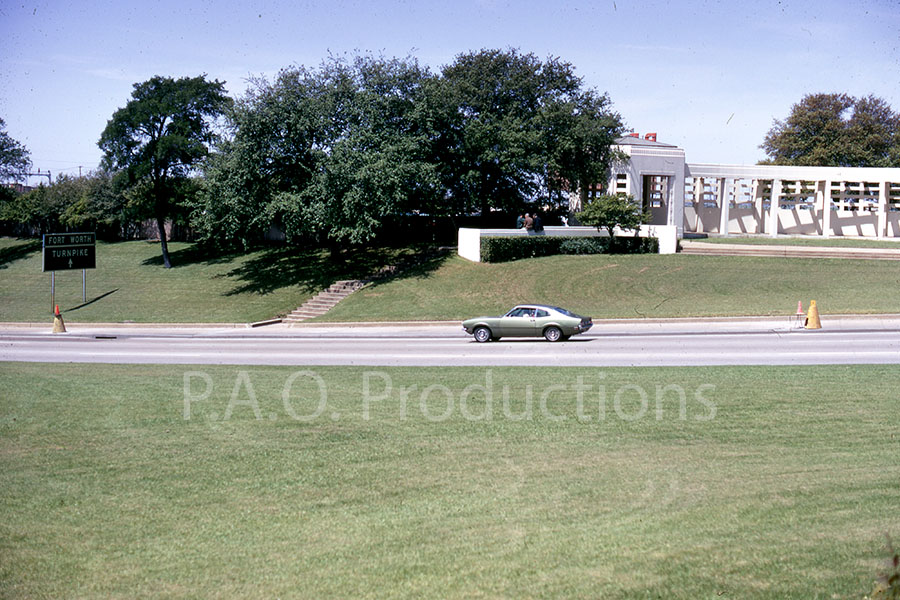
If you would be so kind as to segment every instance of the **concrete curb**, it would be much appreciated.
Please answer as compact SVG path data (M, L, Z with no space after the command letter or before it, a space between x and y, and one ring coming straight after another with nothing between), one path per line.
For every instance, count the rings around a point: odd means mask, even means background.
M169 329L173 330L186 329L247 329L258 328L264 325L268 328L304 329L325 328L402 327L436 327L459 326L462 320L394 321L354 321L348 322L326 321L286 323L272 320L253 323L111 323L67 322L65 327L79 329ZM704 317L593 319L594 325L666 325L712 324L734 324L742 322L760 324L783 321L790 322L797 319L797 315L771 315L767 316L726 316ZM823 321L834 322L838 321L863 322L895 321L900 322L900 314L821 314ZM29 322L0 322L0 329L52 329L52 322L43 323Z
M252 324L246 323L127 323L79 322L66 321L66 328L123 329L225 329L240 329L249 328ZM0 329L29 329L52 328L52 322L43 323L33 322L0 322Z

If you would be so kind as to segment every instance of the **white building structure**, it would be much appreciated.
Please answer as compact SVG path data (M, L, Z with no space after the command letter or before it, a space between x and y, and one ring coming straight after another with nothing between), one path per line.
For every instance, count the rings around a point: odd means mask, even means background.
M651 225L675 225L680 238L686 233L789 235L844 236L900 239L900 168L801 167L757 165L750 166L686 163L684 149L656 141L656 134L648 134L642 138L634 134L617 140L619 148L629 159L614 167L606 190L630 194L639 199L652 216ZM580 207L580 198L573 196L572 207L576 212ZM588 197L601 193L600 189L587 190Z

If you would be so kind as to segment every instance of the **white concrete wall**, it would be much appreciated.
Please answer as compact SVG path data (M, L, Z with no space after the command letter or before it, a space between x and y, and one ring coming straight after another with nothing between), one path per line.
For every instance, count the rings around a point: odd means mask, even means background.
M460 228L458 231L458 254L463 257L474 262L481 262L480 246L481 232L482 230L474 228Z
M629 160L623 164L614 165L611 171L607 188L613 193L621 191L633 195L636 200L642 201L644 192L644 176L662 176L667 178L664 215L657 211L654 215L654 223L676 227L680 238L684 225L684 204L685 154L683 149L670 146L621 145L613 147L629 155ZM624 184L618 177L623 174L627 177Z

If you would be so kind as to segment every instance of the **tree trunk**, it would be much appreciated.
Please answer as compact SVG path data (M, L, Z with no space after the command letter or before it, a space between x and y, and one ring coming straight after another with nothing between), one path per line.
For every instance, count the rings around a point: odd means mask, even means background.
M171 268L171 264L168 250L167 239L165 228L165 216L157 214L156 219L159 234L164 267L168 269Z
M491 204L489 200L485 199L481 201L480 212L480 220L482 228L489 228L491 224Z
M337 263L343 263L344 259L344 256L342 252L343 248L342 244L336 240L328 239L327 244L330 254L330 258L332 262Z

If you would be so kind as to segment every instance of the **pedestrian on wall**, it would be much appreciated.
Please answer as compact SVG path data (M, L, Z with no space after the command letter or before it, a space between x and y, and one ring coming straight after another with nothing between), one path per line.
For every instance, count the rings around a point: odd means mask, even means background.
M517 219L516 222L516 229L522 229L525 225L525 219L523 214L520 214Z
M544 235L544 229L540 215L535 212L532 225L534 234L539 235Z
M524 225L526 232L530 235L534 233L533 228L533 220L529 213L525 213L524 218Z

